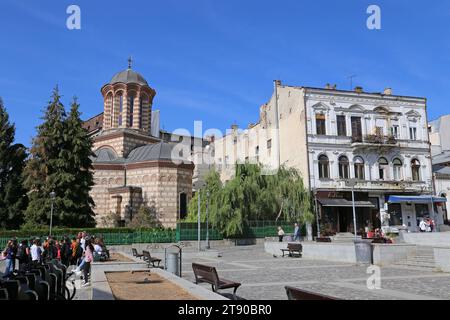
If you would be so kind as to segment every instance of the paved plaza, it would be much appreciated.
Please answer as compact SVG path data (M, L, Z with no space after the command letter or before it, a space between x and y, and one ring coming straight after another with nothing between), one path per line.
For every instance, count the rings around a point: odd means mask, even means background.
M183 277L193 283L194 279L191 264L195 262L216 267L220 277L243 283L237 292L239 297L249 300L287 300L284 286L288 285L344 299L359 300L414 300L443 299L450 300L450 273L431 272L412 268L398 266L381 268L381 289L368 290L366 283L368 278L367 267L350 264L325 261L310 260L302 258L274 257L270 254L265 253L263 245L227 247L214 248L209 252L196 253L195 249L191 247L183 249ZM78 289L76 300L91 300L91 287ZM154 250L154 256L163 258L165 254L160 250ZM4 262L0 261L0 274L4 269ZM208 284L200 284L206 288L211 289ZM222 292L231 292L230 289Z
M409 299L414 300L437 299L450 299L450 273L441 273L401 267L387 267L381 268L381 289L371 290L367 288L367 266L360 266L349 264L326 261L316 261L299 258L276 258L269 254L265 253L263 245L239 247L229 247L219 250L221 257L206 256L183 258L183 277L193 282L194 278L191 266L192 262L206 264L217 268L219 276L231 280L241 282L242 286L237 290L238 296L247 299L254 299L283 300L287 299L284 286L288 285L344 299L383 300ZM211 287L203 283L204 287Z

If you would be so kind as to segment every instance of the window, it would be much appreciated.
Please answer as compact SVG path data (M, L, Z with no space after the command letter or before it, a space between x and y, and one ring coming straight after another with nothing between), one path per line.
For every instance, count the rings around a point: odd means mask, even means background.
M346 117L341 115L337 116L337 135L340 136L347 136L346 127Z
M119 99L119 110L118 125L121 126L122 124L122 120L123 104L123 96L124 95L120 94Z
M349 161L347 157L345 156L341 156L339 159L339 177L342 179L348 179L349 177Z
M417 140L417 128L415 127L411 127L409 128L410 134L410 140Z
M132 95L130 95L129 98L130 114L129 119L130 127L134 126L133 125L133 122L134 118L133 120L134 106L134 96Z
M329 179L329 161L327 156L325 155L321 155L319 158L319 178L322 179Z
M272 145L272 140L270 139L268 140L267 141L267 149L271 149Z
M317 135L326 135L326 130L325 115L321 114L317 114L316 117L316 131Z
M387 177L388 171L388 161L384 158L380 158L378 162L379 166L379 178L380 180L384 180L388 179L388 175Z
M364 180L365 178L365 171L364 160L360 157L356 157L354 160L355 178L360 180Z
M237 137L234 137L233 142L233 144L237 144Z
M393 160L394 179L395 180L397 181L402 180L403 176L402 175L402 161L399 159L397 158Z
M179 215L180 219L184 219L186 218L188 213L187 206L187 194L185 193L180 193L180 200Z
M255 153L258 157L259 153L259 146L256 146L255 151Z
M412 176L412 180L415 181L420 181L420 163L417 159L413 159L411 163Z
M362 131L361 118L359 117L351 117L352 136L354 142L362 142Z
M140 100L139 111L139 126L140 130L142 128L143 110L143 99L141 96Z
M399 126L397 125L393 125L391 128L391 135L395 137L395 138L399 138Z
M227 156L225 156L225 167L228 168L229 164L229 157Z

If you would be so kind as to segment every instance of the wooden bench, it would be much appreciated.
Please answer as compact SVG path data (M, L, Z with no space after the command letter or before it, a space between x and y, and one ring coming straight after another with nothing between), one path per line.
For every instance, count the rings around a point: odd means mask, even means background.
M148 262L148 267L150 267L150 263L153 267L157 267L160 268L160 265L161 259L156 258L152 257L149 251L143 250L143 252L142 256L144 260ZM158 263L158 266L155 266L155 263Z
M328 243L332 242L331 239L332 238L326 237L318 237L320 238L316 238L316 242L321 243Z
M134 257L142 259L143 255L144 254L139 254L136 248L132 248L132 253Z
M288 249L280 249L282 252L283 253L283 257L285 256L285 252L288 252L289 257L293 257L295 253L299 256L297 257L301 257L302 249L302 244L298 243L288 243L287 248Z
M208 266L195 263L192 263L192 266L195 277L195 284L203 283L207 283L211 284L213 292L218 292L218 290L233 288L234 289L233 294L234 299L236 299L236 293L237 289L241 286L241 283L236 282L224 279L220 279L218 275L215 267Z
M320 294L305 290L288 286L285 286L286 293L288 298L288 300L342 300L337 298L325 295Z

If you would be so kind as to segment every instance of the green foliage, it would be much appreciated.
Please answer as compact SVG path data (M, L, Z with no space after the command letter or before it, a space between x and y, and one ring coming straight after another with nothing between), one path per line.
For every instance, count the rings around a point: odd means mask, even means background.
M53 190L56 194L53 221L54 226L79 227L85 227L94 226L93 212L92 207L94 205L93 200L89 196L89 192L93 185L93 179L90 160L92 143L86 132L81 126L80 115L78 111L78 105L74 99L69 117L67 117L57 88L54 88L52 98L45 111L42 124L37 128L38 134L33 140L31 151L31 156L27 163L25 170L25 186L30 190L28 207L26 211L26 226L41 225L48 225L50 218L51 199L49 195Z
M23 221L23 213L27 205L26 191L23 187L22 175L25 164L25 160L27 156L25 147L20 144L14 144L15 136L15 126L9 122L9 115L4 107L2 99L0 97L0 228L18 228Z
M152 228L159 227L161 226L156 216L156 209L153 207L149 207L144 205L139 208L139 209L136 215L133 216L131 221L127 223L127 227L132 228L140 229L145 228Z
M302 178L295 169L280 168L275 174L265 175L261 166L253 164L237 164L234 178L222 185L218 173L213 171L207 177L207 189L210 193L209 202L209 222L225 236L237 236L244 233L250 221L261 220L276 220L280 219L292 222L296 221L301 224L313 222L314 218L312 211L312 203L310 191L304 186ZM189 205L189 213L186 222L195 222L197 218L197 195L195 195ZM205 220L206 197L202 191L201 216L203 222Z

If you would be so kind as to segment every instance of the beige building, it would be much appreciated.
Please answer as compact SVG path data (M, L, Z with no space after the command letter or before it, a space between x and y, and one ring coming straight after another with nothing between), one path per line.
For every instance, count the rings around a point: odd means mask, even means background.
M258 122L250 125L244 130L240 130L235 126L223 137L214 140L214 160L223 180L228 180L234 173L234 164L241 162L260 163L269 170L275 170L281 165L296 168L304 178L304 182L314 194L319 223L329 226L329 231L334 233L354 231L352 208L351 183L354 183L357 233L366 228L404 228L415 232L421 218L433 217L439 225L443 223L443 213L438 207L444 202L441 197L433 197L432 169L425 98L394 95L389 88L380 93L369 93L358 87L353 90L337 90L335 86L328 85L324 88L316 88L285 85L275 80L273 94L268 102L261 106Z
M104 112L97 116L85 122L85 127L91 132L94 142L94 152L96 156L93 161L95 185L91 194L95 202L95 210L97 226L105 226L111 224L115 218L123 225L132 220L141 206L148 206L162 225L166 227L175 227L177 220L184 217L187 213L187 205L192 196L192 179L194 164L189 160L190 156L185 154L173 143L164 141L159 137L151 136L152 110L153 98L157 92L148 85L146 80L129 66L127 70L118 73L101 90L104 100Z

